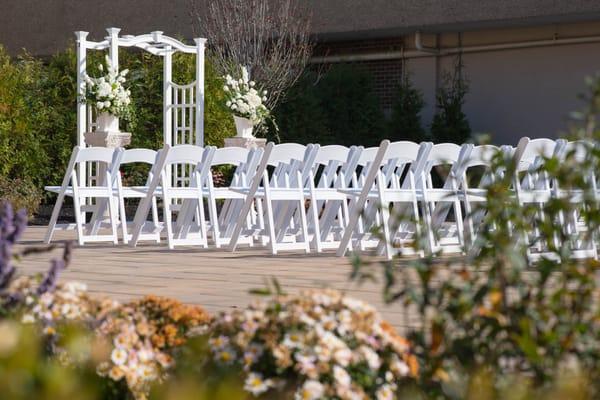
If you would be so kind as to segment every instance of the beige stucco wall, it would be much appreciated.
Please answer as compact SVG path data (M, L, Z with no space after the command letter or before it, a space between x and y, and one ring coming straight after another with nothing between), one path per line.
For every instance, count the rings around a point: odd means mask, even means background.
M576 44L463 54L463 59L470 89L466 99L465 110L474 132L491 133L495 143L514 144L521 136L540 137L555 137L567 129L569 112L581 109L584 104L577 97L586 89L584 78L600 71L600 42L587 44ZM576 37L600 35L600 22L515 30L482 31L462 34L464 46L516 42L566 37ZM454 62L454 55L437 58L432 57L411 59L408 64L416 86L423 91L427 104L423 117L424 124L430 124L434 110L436 77L442 76L444 70L450 70ZM456 34L446 34L439 41L445 46L455 46ZM427 36L428 45L436 38Z

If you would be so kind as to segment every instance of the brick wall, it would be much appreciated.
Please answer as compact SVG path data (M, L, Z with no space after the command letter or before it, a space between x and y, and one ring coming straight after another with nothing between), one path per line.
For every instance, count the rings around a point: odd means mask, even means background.
M400 81L402 72L402 60L379 60L377 61L354 61L352 64L369 72L372 77L375 91L381 101L381 105L384 111L389 112L393 103L396 89ZM390 51L397 51L401 50L403 42L402 38L390 38L388 39L374 39L358 41L330 42L320 43L316 46L314 54L316 56L349 55L375 53Z

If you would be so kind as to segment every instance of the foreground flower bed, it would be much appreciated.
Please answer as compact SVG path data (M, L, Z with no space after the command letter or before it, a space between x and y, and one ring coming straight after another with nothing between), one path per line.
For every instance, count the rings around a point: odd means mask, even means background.
M335 291L304 291L298 296L288 296L278 297L266 302L258 302L244 309L222 314L216 318L211 327L210 347L216 362L222 365L235 365L244 371L244 389L256 396L269 392L294 393L294 399L363 399L368 398L393 399L399 382L408 377L416 377L418 370L416 358L410 354L410 344L397 334L381 317L374 308L361 301L346 297Z
M107 298L99 298L89 295L84 284L75 282L48 285L47 277L20 277L13 280L3 294L5 314L0 330L10 321L26 326L39 336L45 351L42 358L54 361L67 369L90 368L110 387L109 394L100 398L147 398L154 387L171 379L176 367L179 352L184 350L190 338L206 340L208 351L197 355L198 379L209 379L213 371L223 371L238 378L245 397L258 397L271 394L278 398L311 399L393 399L400 381L416 376L418 369L416 358L410 353L410 344L392 329L370 305L330 290L303 292L296 296L280 296L257 302L245 308L220 314L212 319L200 306L189 306L172 299L151 296L122 304ZM66 331L68 326L77 326L85 339L85 350L72 348Z
M246 308L220 314L212 319L201 307L184 305L172 299L151 296L123 304L107 299L96 298L87 294L85 285L75 282L60 284L40 294L43 281L29 277L20 277L12 282L5 294L13 303L5 318L33 328L41 337L48 352L46 356L69 368L77 368L91 361L99 377L106 379L116 398L127 394L136 399L146 399L155 385L165 382L176 365L178 352L190 338L206 338L209 350L197 364L202 367L199 379L211 374L212 369L228 370L230 374L238 376L248 397L257 397L270 392L277 394L276 398L315 399L363 399L367 398L392 399L400 381L417 375L418 370L416 358L410 352L410 345L389 326L371 306L333 291L308 291L296 296L279 296L266 301L258 301ZM63 343L64 326L78 325L88 337L89 348L83 352L75 352Z

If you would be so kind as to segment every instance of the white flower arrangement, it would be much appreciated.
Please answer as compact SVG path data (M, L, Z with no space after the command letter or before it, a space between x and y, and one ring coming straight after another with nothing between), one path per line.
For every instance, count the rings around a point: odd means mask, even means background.
M226 95L226 106L231 110L234 115L249 119L253 125L258 125L264 121L269 115L269 111L265 104L267 91L257 89L254 81L250 80L248 71L245 67L241 67L241 78L235 79L229 74L224 77L225 83L223 89Z
M113 67L108 57L106 57L106 75L96 78L85 75L85 82L81 90L81 95L82 101L95 107L98 112L105 112L112 115L120 117L128 114L131 102L130 95L130 91L124 87L128 70L125 69L119 72ZM104 66L100 63L98 67L100 72L104 72Z

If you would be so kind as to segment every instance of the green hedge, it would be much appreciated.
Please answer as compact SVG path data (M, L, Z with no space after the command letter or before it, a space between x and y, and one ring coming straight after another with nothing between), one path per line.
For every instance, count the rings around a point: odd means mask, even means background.
M33 186L40 194L44 185L60 183L72 149L76 142L76 57L72 47L55 55L45 62L25 54L13 60L0 45L0 174L3 184L16 180L22 185ZM135 119L124 126L133 134L132 145L136 147L160 148L162 144L162 58L138 51L121 51L120 56L121 68L130 68L128 84L131 88L134 109L136 114ZM205 143L213 145L222 145L224 137L233 135L234 129L232 118L224 106L222 83L208 59L206 64L205 131ZM177 53L173 60L173 70L174 80L179 83L188 83L194 79L195 57ZM88 61L89 72L93 75L96 67L102 60L102 53L91 52ZM0 193L6 192L5 188L0 188Z
M280 135L283 142L291 141L302 143L311 143L376 146L385 136L385 122L378 98L375 94L370 73L350 64L342 64L334 66L323 74L313 71L307 71L301 78L298 83L289 90L286 101L275 110L275 116L280 128Z

